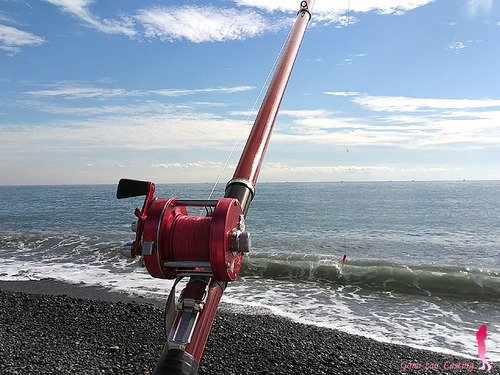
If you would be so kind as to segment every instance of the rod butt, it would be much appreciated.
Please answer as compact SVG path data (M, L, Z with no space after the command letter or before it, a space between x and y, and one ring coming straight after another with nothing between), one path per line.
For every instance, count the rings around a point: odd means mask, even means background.
M193 356L184 350L178 349L171 349L163 352L154 370L153 375L196 375L199 365L199 364Z

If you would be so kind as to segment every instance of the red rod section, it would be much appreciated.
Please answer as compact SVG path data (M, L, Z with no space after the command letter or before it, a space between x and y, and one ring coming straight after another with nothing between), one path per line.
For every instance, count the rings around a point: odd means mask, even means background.
M257 181L263 160L290 75L294 65L306 28L311 16L314 0L302 1L289 38L268 89L232 179L226 186L225 198L237 198L242 206L245 215L254 193L254 186ZM197 322L189 344L185 350L173 349L164 351L155 370L154 375L173 374L179 374L188 375L195 374L203 355L224 287L213 280L211 280L206 301ZM197 281L191 277L190 283Z
M285 91L294 64L309 20L311 16L311 12L314 4L314 0L310 0L301 2L301 10L299 11L288 42L277 67L262 104L234 174L232 179L244 179L250 182L253 186L256 184L263 160Z

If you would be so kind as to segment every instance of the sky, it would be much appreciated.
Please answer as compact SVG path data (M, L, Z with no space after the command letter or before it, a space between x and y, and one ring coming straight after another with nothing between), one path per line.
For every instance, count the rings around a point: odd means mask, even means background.
M220 174L222 183L231 178L265 92L266 82L299 9L300 0L131 1L77 0L0 0L0 185L37 184L113 184L123 177L153 181L157 183L215 182ZM467 180L500 179L500 3L493 0L316 0L311 20L296 61L258 181L356 181Z

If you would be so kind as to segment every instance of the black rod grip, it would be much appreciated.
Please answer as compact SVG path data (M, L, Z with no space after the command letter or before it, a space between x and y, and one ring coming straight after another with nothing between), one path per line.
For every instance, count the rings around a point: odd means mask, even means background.
M154 370L153 375L196 375L199 365L199 364L193 356L184 350L178 349L170 349L163 352Z

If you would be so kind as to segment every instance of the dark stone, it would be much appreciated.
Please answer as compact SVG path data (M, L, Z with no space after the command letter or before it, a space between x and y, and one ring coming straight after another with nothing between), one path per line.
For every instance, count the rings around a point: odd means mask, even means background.
M113 302L88 299L90 292L86 292L85 299L58 295L41 295L0 291L0 374L10 375L17 374L29 375L58 374L152 374L163 348L164 343L163 310L159 305L130 303L118 296L113 297ZM205 354L198 371L198 375L313 374L439 374L448 372L425 369L401 371L401 363L405 361L415 363L438 363L442 366L447 361L474 363L474 370L481 366L480 361L440 354L399 345L387 344L337 331L294 323L285 319L266 315L248 315L219 311L206 347ZM490 363L493 367L489 374L500 374L500 363ZM449 374L464 373L459 371L449 370ZM103 291L99 291L100 300L104 296Z

